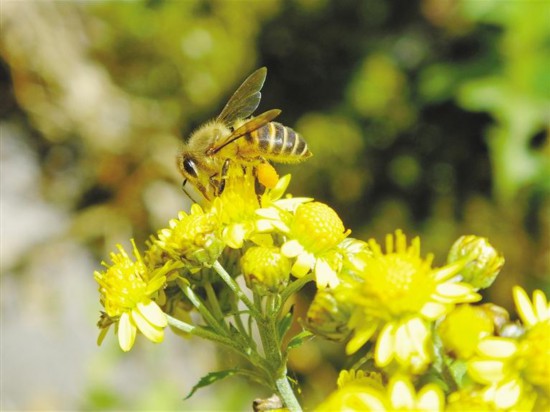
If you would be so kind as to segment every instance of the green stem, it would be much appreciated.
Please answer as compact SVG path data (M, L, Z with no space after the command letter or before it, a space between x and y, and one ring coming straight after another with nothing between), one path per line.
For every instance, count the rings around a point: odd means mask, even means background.
M291 296L303 287L307 283L315 279L315 274L312 272L304 276L291 283L282 291L281 296L281 305Z
M210 305L215 316L219 319L224 319L224 315L221 309L218 299L214 290L211 283L207 281L204 285L205 290L207 295L208 302Z
M210 312L206 306L190 287L185 280L179 278L176 282L180 288L193 305L196 308L207 323L209 325L222 335L226 335L226 330L214 316ZM223 315L222 318L223 322Z
M257 310L254 305L246 295L241 289L237 283L228 273L222 265L217 261L213 263L213 268L223 280L236 295L248 308L251 311L252 315L256 317L261 315Z
M302 410L301 406L298 401L291 387L286 374L286 370L285 368L277 379L275 383L279 394L285 405L291 412L301 412Z

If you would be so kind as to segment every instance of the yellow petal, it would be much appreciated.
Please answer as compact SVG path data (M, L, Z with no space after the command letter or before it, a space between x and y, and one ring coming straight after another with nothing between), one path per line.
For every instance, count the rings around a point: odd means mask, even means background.
M119 345L123 351L127 352L131 349L135 341L136 333L136 327L133 323L128 313L124 312L120 317L118 324L118 329L117 333L118 335Z
M504 376L504 366L503 362L494 360L474 360L469 362L468 367L469 374L477 381L483 383L487 384L501 381Z
M302 253L304 249L303 248L301 244L296 240L291 240L284 243L281 248L281 251L284 256L292 258L297 256Z
M433 384L428 384L422 388L418 394L417 409L428 411L440 411L443 409L444 399L443 394L441 390L437 385Z
M161 343L164 337L164 329L156 327L147 321L139 311L135 310L131 313L132 315L132 319L135 323L141 332L150 340L155 343Z
M318 287L326 287L327 285L331 288L335 288L340 282L336 272L332 269L330 265L323 259L317 259L315 266L315 270L316 282Z
M368 325L366 325L355 330L354 334L346 346L346 354L350 355L354 353L362 347L373 335L377 328L377 323L373 322Z
M499 359L504 359L508 358L514 354L517 350L517 345L514 341L510 339L500 338L487 338L478 343L477 351L482 355L492 358Z
M524 289L518 286L513 286L513 296L514 300L518 313L526 326L531 326L537 323L538 320L532 307L531 302L527 294Z
M521 393L521 386L517 380L512 380L500 386L496 389L494 401L497 407L504 409L508 409L515 405L518 401Z
M421 308L421 314L425 317L429 319L434 320L439 318L445 314L448 310L448 306L442 303L434 302L428 302Z
M387 323L384 327L380 333L376 344L375 353L375 359L377 366L382 367L386 366L390 363L393 358L395 349L395 327L392 323Z
M550 318L550 306L547 301L545 294L540 290L535 290L533 294L533 306L535 310L536 316L540 322Z
M137 309L143 316L150 323L155 326L163 328L167 326L167 319L164 313L154 301L150 301L145 303L137 303Z
M415 401L414 396L415 390L410 381L398 378L390 382L390 394L392 406L398 409L413 409Z
M297 258L291 270L292 274L296 277L301 277L307 274L315 263L315 259L310 255L306 253L301 253Z

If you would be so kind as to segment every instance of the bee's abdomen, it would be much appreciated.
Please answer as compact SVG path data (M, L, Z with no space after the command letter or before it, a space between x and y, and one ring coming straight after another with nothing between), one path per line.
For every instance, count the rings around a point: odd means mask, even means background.
M263 156L278 162L297 162L303 160L311 155L306 142L301 136L292 129L276 122L271 122L251 132L250 137L252 143L256 145Z

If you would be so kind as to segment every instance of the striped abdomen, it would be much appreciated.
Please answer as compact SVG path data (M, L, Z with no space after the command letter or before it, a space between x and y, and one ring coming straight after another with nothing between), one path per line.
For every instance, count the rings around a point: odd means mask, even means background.
M299 162L306 159L312 155L308 148L306 141L297 133L292 129L277 122L271 122L249 133L245 138L256 147L263 157L277 162L288 163Z

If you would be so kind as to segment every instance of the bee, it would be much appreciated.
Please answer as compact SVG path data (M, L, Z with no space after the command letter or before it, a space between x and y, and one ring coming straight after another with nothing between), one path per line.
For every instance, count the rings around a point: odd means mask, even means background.
M178 167L184 178L183 186L188 182L198 189L207 200L211 200L223 192L230 162L234 162L244 167L253 166L256 173L262 166L269 165L268 161L283 163L295 163L303 161L312 155L305 140L292 129L273 121L282 111L278 109L269 110L255 117L250 117L260 104L261 90L266 79L267 69L263 67L253 72L237 89L217 117L199 128L189 137L177 159ZM260 181L262 185L269 187L268 183Z

